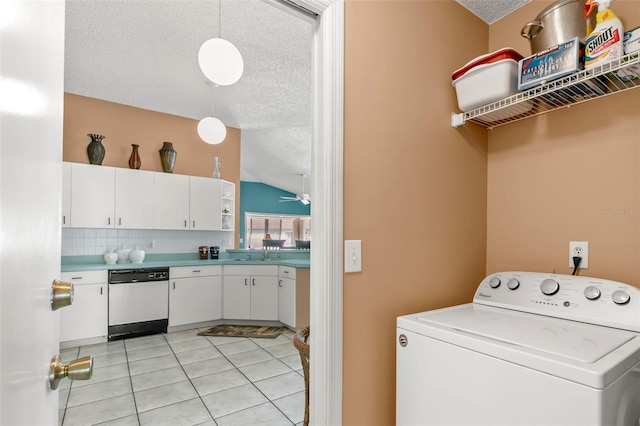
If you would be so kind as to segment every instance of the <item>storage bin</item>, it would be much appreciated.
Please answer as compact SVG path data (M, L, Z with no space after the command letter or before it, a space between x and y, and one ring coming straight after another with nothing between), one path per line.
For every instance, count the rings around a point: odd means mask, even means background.
M461 111L465 112L510 96L517 93L518 61L524 57L511 48L504 48L495 52L480 56L470 61L452 74L452 84L456 91L458 106Z

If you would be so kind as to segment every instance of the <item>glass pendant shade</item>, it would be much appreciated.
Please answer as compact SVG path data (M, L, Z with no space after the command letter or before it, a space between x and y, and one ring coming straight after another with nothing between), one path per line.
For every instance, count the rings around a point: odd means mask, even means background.
M221 38L213 38L204 42L199 50L198 57L199 66L206 77L215 84L224 86L233 84L241 78L244 67L243 59L238 49L230 42Z
M198 133L201 139L205 142L209 144L218 144L222 142L226 137L226 128L222 121L214 117L205 117L199 121L197 128Z

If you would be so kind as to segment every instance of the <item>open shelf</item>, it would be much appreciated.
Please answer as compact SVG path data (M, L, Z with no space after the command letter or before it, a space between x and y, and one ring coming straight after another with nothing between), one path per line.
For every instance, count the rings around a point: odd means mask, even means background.
M640 50L617 59L590 69L581 71L522 92L464 113L451 113L451 127L457 127L468 122L472 122L489 129L549 112L624 91L640 87Z

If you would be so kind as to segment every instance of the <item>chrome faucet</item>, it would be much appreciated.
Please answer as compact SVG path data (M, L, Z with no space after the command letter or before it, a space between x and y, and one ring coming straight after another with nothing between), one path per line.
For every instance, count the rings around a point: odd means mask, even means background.
M251 251L255 251L256 252L262 256L262 260L267 260L268 258L268 251L265 249L261 249L250 248Z

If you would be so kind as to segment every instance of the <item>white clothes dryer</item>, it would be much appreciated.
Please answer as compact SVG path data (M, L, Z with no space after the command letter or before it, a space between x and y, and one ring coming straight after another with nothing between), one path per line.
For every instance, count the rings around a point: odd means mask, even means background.
M640 290L630 285L603 279L565 275L524 272L503 272L487 276L478 286L473 303L398 317L397 323L396 425L475 425L640 426Z

